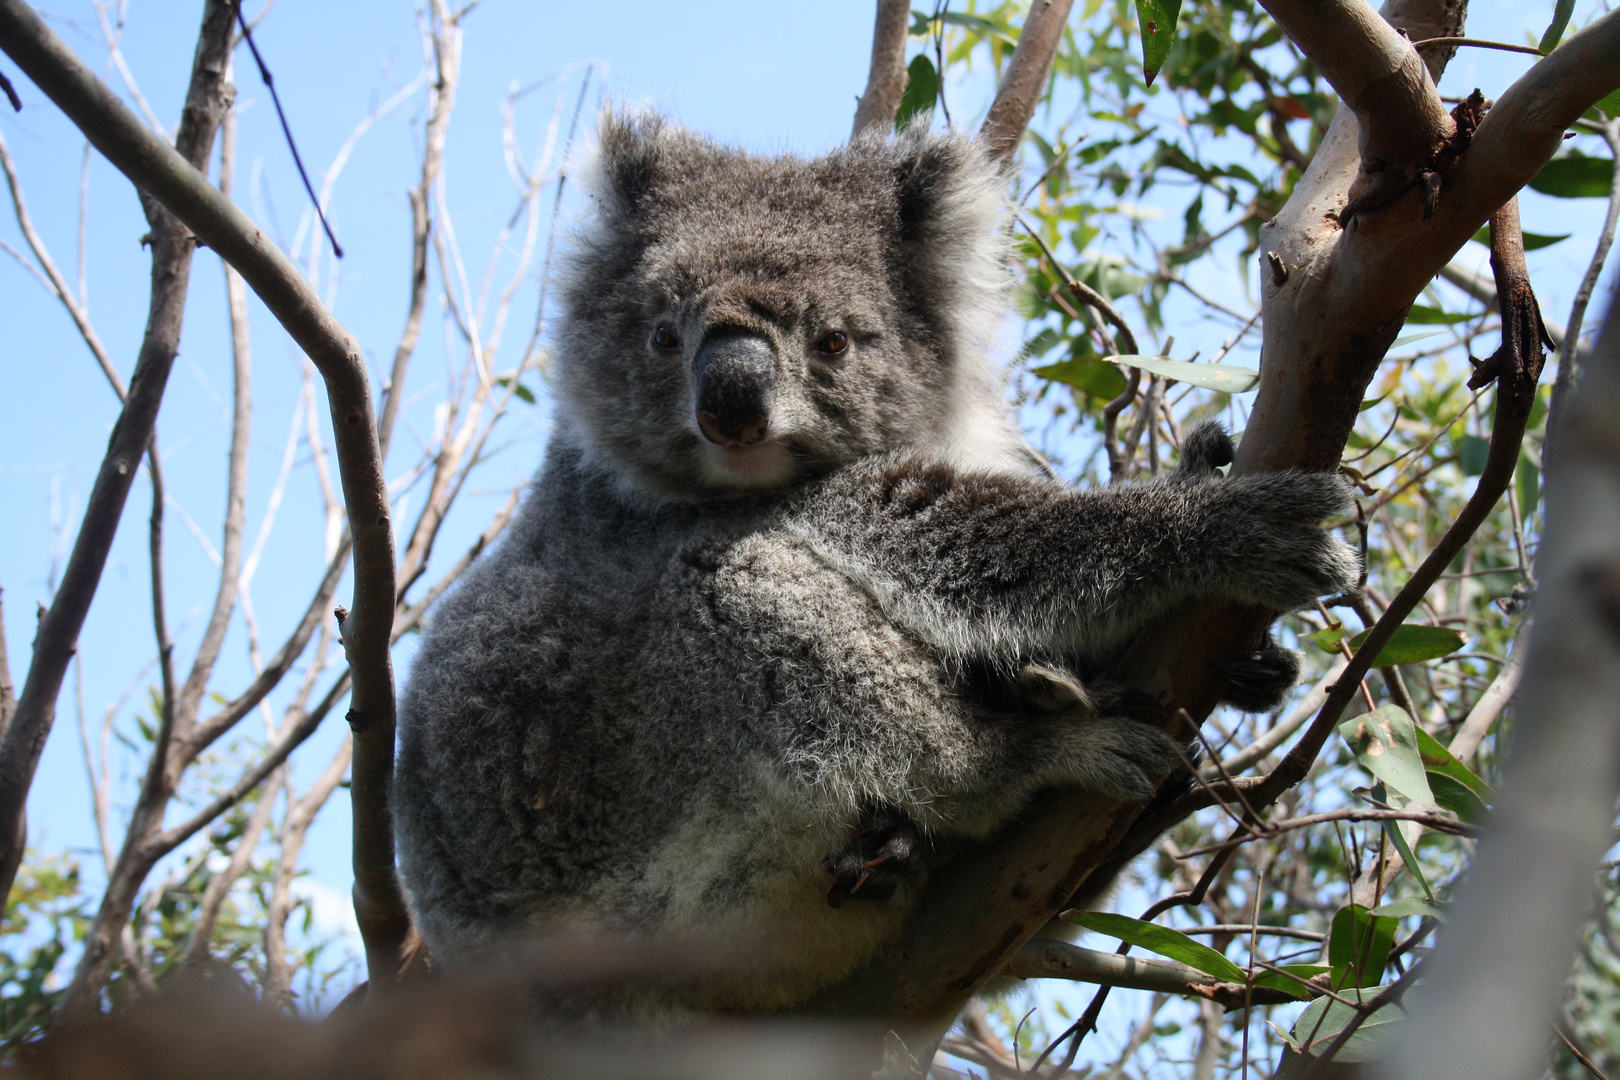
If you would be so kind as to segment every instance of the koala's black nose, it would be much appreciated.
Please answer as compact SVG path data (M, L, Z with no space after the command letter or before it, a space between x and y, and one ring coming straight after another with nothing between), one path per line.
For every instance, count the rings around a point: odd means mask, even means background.
M764 439L770 423L770 410L775 368L775 354L772 344L765 337L745 332L724 332L705 340L696 357L697 419L704 437L715 444L728 447L746 447L756 445Z

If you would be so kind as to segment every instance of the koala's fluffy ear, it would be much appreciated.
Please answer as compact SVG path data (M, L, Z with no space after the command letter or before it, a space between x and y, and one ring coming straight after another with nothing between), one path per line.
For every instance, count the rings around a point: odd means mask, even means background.
M599 112L597 145L593 156L581 171L582 185L600 200L603 212L610 217L633 217L657 181L661 159L666 152L665 144L672 131L661 116L650 110L619 110L607 105Z
M913 128L898 136L895 147L899 155L893 171L898 199L898 213L903 241L926 244L971 242L981 235L997 232L1002 222L1006 177L976 141L958 136L944 136Z

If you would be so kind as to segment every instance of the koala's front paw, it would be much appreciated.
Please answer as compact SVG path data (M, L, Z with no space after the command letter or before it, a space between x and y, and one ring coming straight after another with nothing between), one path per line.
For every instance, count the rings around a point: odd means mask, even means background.
M922 858L925 848L925 841L917 825L897 808L885 805L867 809L846 844L824 857L817 869L831 879L827 894L828 905L836 908L852 897L881 901L888 901L900 887L916 883L923 871Z
M1267 712L1282 702L1291 688L1297 684L1302 666L1302 656L1298 651L1284 648L1268 638L1260 648L1239 660L1228 662L1212 662L1212 666L1223 672L1227 685L1222 701L1246 712Z
M1360 560L1355 550L1320 527L1320 522L1344 510L1351 502L1350 487L1332 473L1281 472L1243 476L1210 484L1208 490L1217 504L1214 545L1225 553L1219 572L1227 587L1240 596L1278 611L1291 611L1308 605L1318 598L1355 590L1360 577Z

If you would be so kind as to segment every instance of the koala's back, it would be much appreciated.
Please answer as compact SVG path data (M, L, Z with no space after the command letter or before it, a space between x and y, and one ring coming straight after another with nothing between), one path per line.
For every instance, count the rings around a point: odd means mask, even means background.
M816 863L848 833L862 798L900 797L924 785L953 729L972 722L970 711L934 652L888 622L869 595L826 565L785 528L769 502L714 509L631 510L572 451L556 449L509 534L436 609L404 695L396 795L403 872L425 941L450 963L489 956L518 933L705 934L759 944L748 971L712 986L713 1004L749 1007L785 1005L857 965L899 926L905 902L830 908Z

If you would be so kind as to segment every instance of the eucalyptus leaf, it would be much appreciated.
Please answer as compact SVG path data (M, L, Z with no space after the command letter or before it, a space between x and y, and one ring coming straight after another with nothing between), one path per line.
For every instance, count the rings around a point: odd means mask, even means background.
M1372 667L1386 667L1419 662L1446 656L1463 647L1468 640L1466 635L1452 628L1415 625L1408 624L1398 628L1373 662ZM1351 647L1359 649L1371 630L1361 632L1351 639Z
M1526 251L1536 250L1550 246L1569 238L1571 234L1549 235L1524 232L1522 236L1524 247ZM1474 241L1489 247L1490 243L1489 226L1483 226L1470 238Z
M1412 898L1408 898L1391 902L1372 909L1373 914L1379 916L1387 916L1399 919L1409 917L1434 918L1444 922L1445 916L1442 907Z
M1434 902L1436 897L1406 839L1401 822L1395 821L1382 821L1380 824L1384 833L1403 861L1406 867L1414 876L1430 902ZM1432 785L1434 777L1431 773L1428 777Z
M1137 0L1136 4L1142 43L1144 81L1151 86L1169 55L1175 36L1175 31L1182 0Z
M1425 769L1431 774L1440 773L1465 786L1483 800L1489 801L1495 796L1492 788L1427 732L1418 727L1417 732L1417 744Z
M1181 382L1229 393L1243 393L1255 388L1259 381L1259 373L1251 369L1235 366L1215 364L1199 364L1167 358L1135 355L1120 355L1105 358L1113 363L1134 367Z
M1403 709L1393 705L1384 705L1373 711L1342 722L1337 729L1353 751L1357 761L1370 773L1411 802L1432 806L1435 802L1418 747L1416 726Z
M1399 919L1389 916L1375 914L1363 905L1349 903L1335 913L1329 932L1329 960L1334 972L1334 984L1337 989L1356 986L1367 987L1376 985L1388 961Z
M1561 198L1608 197L1613 186L1614 159L1571 154L1550 160L1528 184L1532 189L1544 194Z
M1442 334L1444 331L1437 330L1401 336L1396 339L1390 344L1389 348L1393 349L1400 346Z
M1197 969L1224 981L1242 983L1246 978L1245 971L1221 953L1173 929L1114 913L1083 911L1066 914L1066 920L1092 931L1114 937Z
M1301 1013L1293 1028L1293 1044L1304 1054L1325 1051L1345 1028L1357 1019L1360 1010L1342 1002L1323 996L1310 1003ZM1380 1007L1362 1022L1335 1055L1335 1062L1353 1063L1375 1060L1388 1048L1397 1030L1396 1026L1405 1019L1405 1011L1397 1004L1391 1003ZM1359 996L1364 1002L1375 996L1380 987L1364 989Z
M1312 992L1297 980L1302 979L1308 980L1323 973L1331 971L1331 967L1320 965L1296 964L1294 965L1278 965L1279 971L1266 971L1262 974L1257 974L1253 985L1283 991L1303 1000L1312 997ZM1286 972L1298 978L1290 978L1281 972Z
M1407 325L1450 325L1464 322L1477 316L1465 313L1449 313L1428 305L1413 304L1409 310L1406 320Z
M917 116L932 112L938 98L939 78L933 62L925 55L919 54L909 63L907 71L908 81L895 117L895 130L906 128Z
M1552 20L1539 41L1538 47L1542 53L1551 52L1559 43L1568 25L1574 9L1574 0L1557 0Z
M1304 640L1308 640L1325 651L1336 654L1340 651L1339 646L1344 637L1344 630L1342 626L1337 624L1304 636Z

